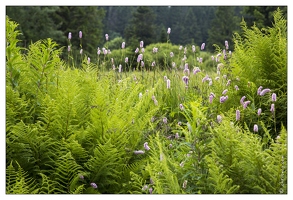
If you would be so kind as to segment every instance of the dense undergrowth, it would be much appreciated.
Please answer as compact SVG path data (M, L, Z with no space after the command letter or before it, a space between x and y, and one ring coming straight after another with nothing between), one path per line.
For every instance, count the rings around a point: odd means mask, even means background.
M17 46L17 24L7 18L6 25L6 194L190 194L226 194L230 193L243 194L287 194L287 50L286 22L279 11L275 11L275 26L262 31L256 27L248 28L243 24L244 36L235 35L235 52L229 53L228 43L224 48L218 47L213 60L197 47L196 51L198 56L210 61L203 63L193 54L186 54L163 48L173 47L170 43L149 45L145 50L144 59L148 66L143 68L142 63L133 61L132 68L109 70L112 65L111 56L118 55L116 60L125 61L123 51L109 54L95 64L85 57L81 67L77 68L61 60L60 55L63 49L50 39L38 41L25 50ZM175 61L168 55L171 51L178 57ZM157 52L152 52L155 45L161 45Z

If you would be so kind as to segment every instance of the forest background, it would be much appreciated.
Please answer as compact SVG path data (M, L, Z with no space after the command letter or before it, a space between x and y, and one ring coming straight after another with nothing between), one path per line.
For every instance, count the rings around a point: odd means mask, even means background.
M136 41L144 41L145 47L151 43L166 42L167 34L166 30L169 26L174 34L170 34L170 43L177 45L184 45L191 44L198 46L205 42L207 51L214 52L213 44L221 45L224 40L230 41L230 49L233 50L232 33L241 31L240 23L243 18L249 27L255 23L258 28L270 26L273 20L272 12L276 10L277 6L6 6L6 13L10 18L20 24L19 28L22 34L20 38L23 47L28 47L29 44L45 38L51 38L61 46L67 47L68 43L68 32L72 33L72 47L79 48L80 42L78 36L80 30L83 34L82 45L84 53L92 57L97 54L97 49L104 46L106 42L104 38L105 34L109 35L108 49L112 50L120 48L122 42L125 42L127 47L131 47L134 51L138 46ZM279 7L287 18L287 6ZM66 58L66 48L65 50L64 58Z

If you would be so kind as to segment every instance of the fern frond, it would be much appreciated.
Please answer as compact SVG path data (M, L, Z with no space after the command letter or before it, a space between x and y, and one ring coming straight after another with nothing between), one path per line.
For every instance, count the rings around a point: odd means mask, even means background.
M93 182L97 183L99 186L99 191L102 193L110 193L115 190L115 188L120 186L119 183L121 175L121 171L123 163L123 159L121 155L121 151L120 153L111 142L111 140L109 140L109 141L102 145L103 144L98 145L94 150L94 155L90 157L90 159L85 163L85 167L89 172L90 170L90 181Z
M15 162L16 164L15 168L13 165L13 162L11 162L6 171L6 194L34 194L38 193L38 189L34 179L29 177L29 176L21 167L18 162Z
M75 160L72 156L70 152L68 152L68 153L59 158L56 162L56 168L53 176L54 178L52 179L58 183L58 188L64 193L70 193L70 187L75 177L77 177L83 170L83 168L79 165L77 164Z
M131 171L130 174L131 178L128 185L128 191L125 193L136 194L143 194L141 193L146 192L148 192L147 188L143 191L143 189L142 189L146 182L146 181L141 178L142 177L138 175Z
M42 179L39 191L39 194L61 194L64 192L58 188L58 185L56 181L52 180L47 176L44 174L40 173L39 175L40 175Z

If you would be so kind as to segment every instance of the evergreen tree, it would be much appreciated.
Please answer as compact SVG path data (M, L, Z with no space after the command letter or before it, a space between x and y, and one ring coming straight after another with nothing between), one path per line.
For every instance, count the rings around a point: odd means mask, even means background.
M116 37L120 37L124 38L124 31L125 27L130 21L133 13L136 9L136 7L134 6L103 6L102 8L104 9L106 14L104 19L103 22L105 27L104 28L104 33L106 33L110 35L113 40Z
M214 19L215 15L215 11L217 7L213 6L195 6L194 8L193 6L193 11L197 19L198 25L201 31L200 32L200 36L199 41L195 41L198 42L195 44L200 45L202 44L202 43L207 41L208 35L208 30L210 29L211 25L211 21Z
M145 46L152 43L156 41L155 28L154 19L155 21L155 16L150 7L144 6L139 6L135 12L134 11L132 19L129 25L126 27L125 32L126 43L134 49L138 47L139 41L144 41Z
M244 19L246 22L248 27L253 26L254 24L259 28L270 27L272 26L273 18L273 12L277 10L278 6L245 6L242 12ZM285 6L279 6L280 10L284 13L284 17L287 18L287 7Z
M58 30L60 26L60 21L59 23L55 23L52 18L55 12L60 8L56 6L6 6L6 14L10 19L15 21L19 24L19 28L22 33L20 39L24 47L28 47L28 45L41 39L51 38L58 43L62 41L67 38L62 31Z
M183 28L184 19L184 13L186 9L186 7L184 6L171 6L169 9L169 20L170 26L172 29L172 33L174 34L170 34L170 39L173 44L180 44L182 45L184 41L182 36L184 32L184 26Z
M67 46L68 42L67 37L69 32L72 32L72 37L71 42L73 49L76 48L79 50L81 48L80 45L81 44L84 51L87 55L92 56L96 54L96 50L98 46L103 44L105 40L103 34L103 25L102 21L105 15L104 10L98 7L92 6L62 6L56 14L54 18L57 24L58 21L62 23L60 29L67 38L61 42L62 46ZM79 31L82 31L82 41L79 40Z
M184 26L184 31L183 35L184 41L183 39L183 44L189 44L193 42L191 41L195 41L197 43L201 43L201 33L199 25L197 21L197 19L195 15L192 7L189 7L188 10L187 14L186 14L184 22L185 22L183 28Z
M240 17L236 16L235 15L235 7L229 6L219 6L216 11L215 14L215 18L212 20L211 27L208 32L208 37L206 47L208 50L213 51L215 50L213 46L213 44L219 45L219 46L224 48L224 42L226 39L229 43L229 49L233 49L233 42L232 44L233 33L239 29L240 19Z

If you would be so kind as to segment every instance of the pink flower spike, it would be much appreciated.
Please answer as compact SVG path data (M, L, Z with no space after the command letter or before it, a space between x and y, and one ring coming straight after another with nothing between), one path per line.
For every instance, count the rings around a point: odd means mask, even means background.
M196 52L196 50L195 45L192 45L192 51L195 52Z
M79 31L79 37L81 40L82 36L82 31Z
M189 78L187 77L189 76L183 76L183 78L182 79L186 86L187 85L188 85Z
M92 187L95 189L99 187L95 184L97 183L91 183L91 185L90 183L91 187Z
M168 28L167 33L168 34L172 33L171 32L171 28Z
M260 115L262 111L262 110L263 109L259 108L257 113L258 115L259 117Z
M243 108L246 109L248 104L252 101L245 101L243 104Z
M135 153L133 154L139 155L137 154L142 154L146 153L142 150L138 150L133 152Z
M152 194L153 190L152 188L149 188L149 193Z
M228 89L225 89L222 93L224 96L228 91Z
M166 124L167 124L167 118L165 117L163 117L163 123Z
M167 89L170 89L170 80L168 78L166 82L167 82Z
M271 104L271 109L270 110L273 114L275 111L275 105L273 104Z
M211 95L209 97L209 103L212 103L214 97L215 96Z
M226 49L229 49L229 45L227 40L226 39L225 44Z
M146 142L144 143L144 147L148 152L150 149L149 145L148 147L148 142Z
M125 47L125 42L122 42L122 46L121 46L123 50Z
M221 115L217 115L217 122L220 123L222 122L222 118Z
M240 101L240 102L243 106L244 101L246 97L247 96L243 96Z
M228 98L228 95L224 96L221 96L220 99L220 103L224 103Z
M256 124L255 123L253 131L256 132L258 132L258 125Z
M265 89L260 92L260 96L263 96L267 93L271 91L271 90L267 88Z
M276 102L276 94L274 92L272 95L272 101L275 102Z
M140 41L140 48L143 48L144 44L144 42L142 41Z
M261 92L263 87L261 86L260 86L257 91L257 95L260 95Z
M201 50L204 50L205 46L205 43L202 43L201 48Z
M68 38L70 41L72 37L72 33L70 31L68 34Z
M239 121L240 119L240 111L238 110L236 110L236 121Z

